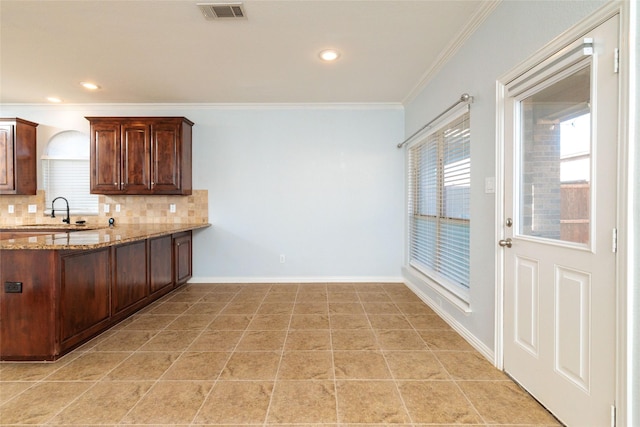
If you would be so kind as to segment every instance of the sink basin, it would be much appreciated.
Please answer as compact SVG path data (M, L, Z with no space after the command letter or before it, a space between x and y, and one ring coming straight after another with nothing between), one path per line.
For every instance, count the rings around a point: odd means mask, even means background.
M20 227L37 228L35 227L42 228L63 228L82 227L86 227L86 225L82 225L72 224L70 225L62 223L63 224L27 224L17 225L14 227Z
M48 224L27 224L27 225L4 227L0 226L0 240L14 239L18 239L30 237L50 235L52 239L62 241L68 239L71 233L100 229L106 227L96 226L79 225L75 224L70 225ZM77 235L78 238L83 235Z

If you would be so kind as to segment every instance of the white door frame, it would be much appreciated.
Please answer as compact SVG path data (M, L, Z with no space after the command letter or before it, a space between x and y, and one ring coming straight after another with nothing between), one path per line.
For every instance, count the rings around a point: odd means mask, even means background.
M633 362L627 359L627 344L629 340L627 301L631 291L628 281L628 264L629 249L633 241L625 230L629 230L633 197L628 184L633 160L629 154L630 134L629 112L630 98L630 74L629 51L630 8L629 1L611 1L584 20L570 28L532 55L525 61L498 78L496 84L496 185L495 210L496 214L495 259L496 288L495 293L495 358L494 363L497 368L503 370L504 344L504 250L497 245L498 241L504 238L503 234L505 217L504 212L504 149L505 145L504 124L506 84L590 31L613 16L620 15L620 49L619 84L620 90L618 134L618 195L617 208L618 239L616 277L617 307L616 368L616 427L626 426L631 418L631 379L627 378L628 366Z

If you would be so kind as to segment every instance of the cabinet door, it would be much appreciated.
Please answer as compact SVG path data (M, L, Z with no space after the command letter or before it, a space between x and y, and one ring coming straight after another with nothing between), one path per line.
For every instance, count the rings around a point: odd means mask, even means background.
M122 186L123 192L127 194L147 194L151 192L150 151L150 144L149 127L147 124L138 122L128 123L124 122L121 127L122 155L122 175L123 173Z
M2 320L0 322L0 360L52 360L58 351L59 342L57 338L58 316L56 309L57 279L55 275L55 259L53 251L41 250L8 250L0 252L0 283L10 282L22 282L22 293L0 293L0 311Z
M164 293L163 290L169 291L173 285L172 238L170 235L149 239L149 266L150 292L152 295L156 293L160 294Z
M128 308L134 309L141 305L135 303L142 302L149 293L148 288L147 273L146 240L132 243L114 247L114 276L112 296L113 303L113 314L118 313Z
M167 120L154 122L152 126L152 159L153 163L152 172L152 182L153 192L157 194L181 194L181 155L182 147L181 126L180 122Z
M176 285L186 283L192 276L192 234L190 231L181 233L174 234L174 257L176 278L175 279Z
M11 125L0 125L0 191L12 191L15 189L14 158L14 127Z
M63 348L70 346L82 340L102 327L101 323L109 322L110 312L110 252L108 247L97 251L83 251L61 256L61 276L60 313L61 319L61 339Z
M120 141L120 125L116 122L99 122L91 125L91 174L90 178L91 188L91 193L104 194L118 194L121 190L121 184L120 161L121 156Z
M17 118L11 119L0 119L0 194L29 195L35 195L37 184L36 153L36 128L38 124Z

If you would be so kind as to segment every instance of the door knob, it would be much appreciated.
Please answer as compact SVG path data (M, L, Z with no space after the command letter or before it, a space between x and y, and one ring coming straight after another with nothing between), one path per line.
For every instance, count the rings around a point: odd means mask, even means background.
M503 239L498 241L499 246L504 247L511 248L512 246L512 239L510 238L506 238L508 239Z

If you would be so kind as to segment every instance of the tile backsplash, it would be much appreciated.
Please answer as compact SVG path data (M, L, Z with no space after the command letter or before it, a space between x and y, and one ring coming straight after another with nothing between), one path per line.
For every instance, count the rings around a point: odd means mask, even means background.
M117 224L164 224L168 223L177 224L203 224L208 222L208 190L193 190L192 195L188 196L159 196L99 195L99 215L71 215L71 221L84 220L90 225L108 224L108 218L114 218ZM45 205L45 195L44 190L38 190L35 196L22 196L0 195L0 225L53 224L59 224L63 216L62 209L56 208L56 218L52 218L43 212L51 207ZM35 209L35 213L29 212L29 206ZM171 206L175 204L175 212L171 212ZM105 206L108 206L108 212L105 212Z

